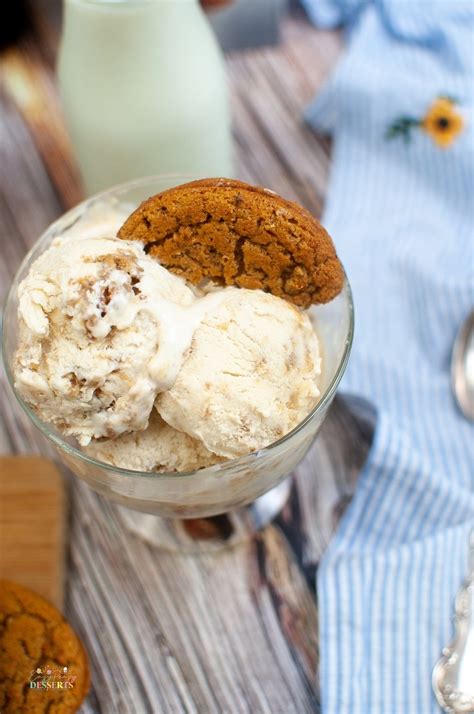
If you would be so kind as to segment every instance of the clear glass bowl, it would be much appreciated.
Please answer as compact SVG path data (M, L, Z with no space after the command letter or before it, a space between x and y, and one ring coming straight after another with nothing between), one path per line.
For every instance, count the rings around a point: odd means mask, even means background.
M291 473L304 456L323 423L348 361L353 335L353 306L350 288L347 280L340 295L327 305L314 307L311 312L322 346L323 368L320 399L316 406L296 428L278 441L254 453L217 465L194 472L178 473L159 473L139 472L118 468L92 458L83 453L74 439L65 438L52 426L41 421L15 390L12 365L18 338L17 330L18 286L29 271L32 263L48 248L53 238L70 230L79 219L85 217L96 206L105 202L129 212L143 199L160 191L188 180L182 177L155 177L138 180L112 188L89 199L67 213L49 227L25 258L14 279L6 303L3 326L3 352L7 375L14 393L22 408L36 426L55 447L62 462L93 489L111 500L131 509L168 518L201 518L224 513L251 503L276 486Z

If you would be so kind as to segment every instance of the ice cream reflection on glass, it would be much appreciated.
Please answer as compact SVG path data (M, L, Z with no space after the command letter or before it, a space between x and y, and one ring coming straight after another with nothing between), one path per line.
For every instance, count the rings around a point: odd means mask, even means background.
M114 189L79 206L49 229L25 261L12 287L5 316L4 345L8 373L24 409L59 449L62 459L96 490L127 506L167 517L211 516L247 504L279 483L302 458L322 422L348 358L352 333L352 308L348 286L329 235L306 211L266 190L221 179L199 181L168 189L170 179L147 179ZM136 208L137 196L155 194Z

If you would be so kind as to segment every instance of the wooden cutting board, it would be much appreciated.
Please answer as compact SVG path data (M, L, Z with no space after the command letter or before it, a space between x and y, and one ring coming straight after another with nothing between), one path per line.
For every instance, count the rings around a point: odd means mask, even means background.
M62 609L63 601L65 534L65 490L62 476L52 461L37 456L0 456L0 577L16 581L34 590Z

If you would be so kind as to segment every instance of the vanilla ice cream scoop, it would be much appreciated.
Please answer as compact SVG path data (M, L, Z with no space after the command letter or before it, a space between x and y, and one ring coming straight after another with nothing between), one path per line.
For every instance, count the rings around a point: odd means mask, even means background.
M146 255L140 245L104 236L83 238L57 237L49 249L40 256L19 288L19 345L15 360L15 377L17 390L43 421L52 423L65 435L74 435L83 446L93 438L115 437L125 432L145 429L157 393L170 387L174 382L191 340L194 328L187 315L196 298L180 278L170 273Z
M320 358L318 340L307 314L285 300L258 290L230 287L189 288L184 279L168 271L146 253L142 244L113 237L119 219L113 208L99 210L93 215L72 225L65 236L59 235L33 264L18 290L19 337L14 366L16 389L42 421L53 424L63 435L73 436L99 458L119 466L140 470L190 470L262 449L291 431L313 408L319 395ZM160 416L147 429L154 404Z
M146 430L138 432L125 434L114 439L108 439L101 441L92 441L85 449L87 454L99 460L121 468L144 472L174 472L193 471L219 463L224 459L208 451L201 442L182 432L177 431L163 421L154 409L150 417L149 425Z
M234 458L269 445L293 429L313 409L319 395L318 384L320 361L318 340L308 316L286 301L258 290L228 288L220 293L222 299L203 318L195 331L190 350L172 387L156 397L156 409L168 424L200 441L208 450L220 456Z

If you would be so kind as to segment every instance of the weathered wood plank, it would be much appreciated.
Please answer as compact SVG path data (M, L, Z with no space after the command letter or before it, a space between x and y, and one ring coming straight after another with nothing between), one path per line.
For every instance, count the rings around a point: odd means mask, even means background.
M45 62L35 43L30 39L24 39L19 46L8 49L0 56L0 67L4 80L4 90L15 104L31 134L41 159L60 198L63 208L71 207L79 202L83 195L78 171L75 164L69 138L66 131L53 75L50 68Z
M329 166L329 142L325 138L316 136L303 120L304 109L324 80L335 61L340 50L340 38L333 33L317 32L309 27L306 21L298 17L290 20L285 24L282 45L276 48L265 48L230 55L228 62L231 83L237 152L237 174L244 179L264 183L274 190L302 203L317 215L321 213Z

